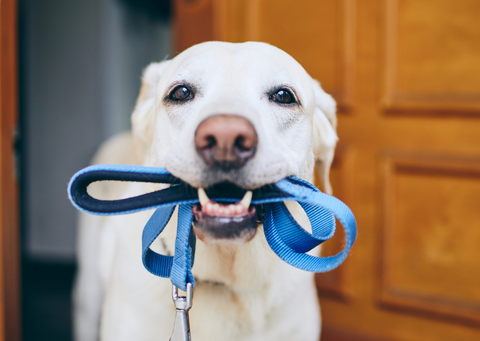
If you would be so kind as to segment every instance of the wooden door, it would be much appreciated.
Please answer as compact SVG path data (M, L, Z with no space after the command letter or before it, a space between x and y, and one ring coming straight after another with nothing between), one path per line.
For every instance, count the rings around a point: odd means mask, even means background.
M394 340L399 341L480 340L480 2L476 0L207 0L175 0L174 4L175 48L178 52L195 43L206 40L245 41L264 41L282 48L298 60L336 99L339 105L339 145L332 171L333 193L352 207L358 221L359 235L351 254L340 268L317 277L323 317L323 341L342 340ZM325 255L334 252L342 246L341 234L325 244Z
M20 296L19 266L20 260L18 218L18 191L15 171L14 152L14 142L17 119L17 6L16 0L2 0L0 4L0 340L20 341Z

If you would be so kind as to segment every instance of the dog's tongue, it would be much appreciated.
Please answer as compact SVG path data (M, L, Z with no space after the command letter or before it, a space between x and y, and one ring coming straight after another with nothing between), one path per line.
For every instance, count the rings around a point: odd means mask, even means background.
M237 203L233 204L221 204L214 201L209 198L203 188L198 188L198 195L200 203L201 208L201 212L207 215L212 216L221 216L228 217L239 216L244 215L248 213L252 197L252 191L247 191L241 201Z

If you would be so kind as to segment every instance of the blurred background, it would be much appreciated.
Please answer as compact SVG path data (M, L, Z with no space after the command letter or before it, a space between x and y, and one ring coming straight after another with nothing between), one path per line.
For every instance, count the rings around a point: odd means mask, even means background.
M116 133L130 128L130 119L140 87L141 71L151 62L171 57L172 35L169 1L89 0L84 1L42 0L19 0L19 59L21 162L21 173L22 279L23 288L22 295L22 327L24 340L71 340L71 290L75 272L77 212L67 200L66 187L72 174L89 164L100 143Z
M271 43L290 53L338 101L339 141L332 172L334 194L349 205L358 219L359 237L350 256L340 268L316 277L322 309L324 341L357 340L373 341L480 340L480 4L479 0L307 0L105 0L7 0L0 5L2 18L9 13L19 20L10 27L18 47L18 71L11 84L18 82L18 111L15 140L19 204L19 224L4 225L3 255L6 278L16 278L15 261L7 264L6 259L21 258L21 328L23 340L71 340L71 291L75 270L76 211L67 200L66 187L71 174L88 165L99 144L113 134L130 128L130 117L139 89L141 72L150 62L172 57L192 45L203 41L218 40L237 42L253 40ZM7 339L18 340L15 321L19 303L14 298L18 281L13 279L4 286ZM336 253L344 245L341 231L324 246L324 255ZM14 233L9 247L9 231L16 231L20 230L19 251L12 247L16 242ZM3 189L1 205L4 213L8 199ZM10 21L3 20L3 32Z

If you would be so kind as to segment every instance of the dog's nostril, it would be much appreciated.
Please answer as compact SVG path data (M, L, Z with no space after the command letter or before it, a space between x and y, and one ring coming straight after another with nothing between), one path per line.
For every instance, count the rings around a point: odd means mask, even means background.
M214 149L217 144L217 142L216 138L212 135L205 135L203 136L196 136L195 139L195 143L197 150L209 150Z
M214 136L210 135L206 137L206 144L204 148L205 149L210 149L217 145L217 142Z
M241 151L246 151L250 149L251 148L246 147L244 141L245 143L245 138L242 136L240 136L236 138L235 143L234 145Z
M234 147L238 149L239 151L244 152L249 152L255 149L255 148L257 144L257 138L256 134L254 135L244 134L240 134L235 140Z

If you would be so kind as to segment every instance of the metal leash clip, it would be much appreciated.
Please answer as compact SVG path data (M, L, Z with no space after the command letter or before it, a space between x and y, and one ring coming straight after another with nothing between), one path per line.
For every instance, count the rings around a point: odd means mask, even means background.
M176 310L176 314L173 332L170 341L191 341L190 328L188 312L192 305L193 291L193 287L191 283L187 283L186 297L178 296L178 288L173 285L172 290L173 288L172 295Z

